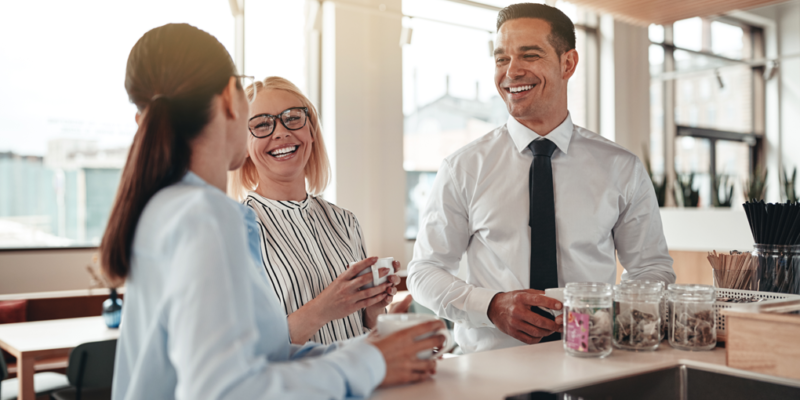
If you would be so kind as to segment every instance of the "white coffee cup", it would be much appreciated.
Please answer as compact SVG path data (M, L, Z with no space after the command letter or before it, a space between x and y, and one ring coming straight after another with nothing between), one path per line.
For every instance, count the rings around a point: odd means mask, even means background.
M368 289L385 283L390 275L395 275L393 264L393 257L386 257L384 258L379 258L374 265L365 269L358 274L357 277L368 273L372 273L373 280L360 288L362 289ZM389 268L389 273L381 278L379 275L380 268ZM350 263L350 268L356 263Z
M556 310L540 307L538 307L550 313L557 317L563 313L564 292L564 288L550 288L545 290L545 296L555 299L562 303L562 310Z
M415 326L420 324L439 319L432 315L426 314L403 313L405 314L382 314L378 315L377 324L377 333L382 336L386 336L401 330ZM443 354L449 352L454 347L455 343L448 329L444 328L440 330L416 337L415 341L423 340L436 334L440 334L444 335L446 339L444 344L437 354ZM429 359L433 357L433 348L416 353L419 359Z

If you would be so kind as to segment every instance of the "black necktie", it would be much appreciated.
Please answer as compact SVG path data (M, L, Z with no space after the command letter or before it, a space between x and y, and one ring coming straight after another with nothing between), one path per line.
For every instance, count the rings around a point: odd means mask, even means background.
M530 202L529 207L529 225L531 229L530 287L530 288L541 290L558 287L558 281L556 251L556 229L552 170L551 157L556 148L555 144L548 139L534 140L529 146L534 156L529 175ZM537 307L532 307L532 311L546 318L555 319L550 313L544 311ZM543 338L541 342L560 340L560 334L555 334Z

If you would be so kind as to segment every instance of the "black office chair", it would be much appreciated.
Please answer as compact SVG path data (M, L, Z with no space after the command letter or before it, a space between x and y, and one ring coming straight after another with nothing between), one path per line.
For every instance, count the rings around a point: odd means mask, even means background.
M72 387L52 393L52 397L57 400L81 400L110 399L113 376L116 345L117 341L113 340L85 343L72 350L69 357L67 369L67 376Z
M52 372L43 372L34 374L34 390L37 396L50 393L57 390L69 387L69 383L67 377L63 374ZM17 378L8 379L8 372L6 362L1 352L0 354L0 400L16 400L18 396L19 383Z

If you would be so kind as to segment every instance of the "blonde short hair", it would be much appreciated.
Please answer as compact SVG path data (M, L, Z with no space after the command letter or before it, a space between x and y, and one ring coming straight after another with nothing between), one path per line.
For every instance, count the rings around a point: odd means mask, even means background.
M308 110L308 124L310 133L313 140L312 144L311 155L304 169L307 191L314 195L320 195L326 188L330 181L331 169L325 146L317 110L307 97L302 93L298 87L285 78L272 76L254 83L258 97L270 90L282 90L295 95ZM248 155L242 167L229 174L228 194L238 201L242 201L246 196L248 191L254 191L258 184L258 173L254 163ZM249 96L253 90L252 85L244 89Z

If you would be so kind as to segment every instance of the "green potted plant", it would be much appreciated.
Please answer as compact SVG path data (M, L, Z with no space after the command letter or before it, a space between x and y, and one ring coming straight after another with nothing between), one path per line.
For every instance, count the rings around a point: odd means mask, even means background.
M693 172L688 174L678 174L678 178L675 184L675 195L676 201L680 207L694 208L699 206L699 190L694 189L694 179L695 173Z
M667 182L666 175L661 179L657 179L653 172L652 172L648 149L645 149L644 153L644 164L646 169L654 188L659 208L660 207L664 207L665 205Z
M795 187L797 176L797 167L794 167L791 178L787 175L787 171L785 167L783 170L783 174L784 176L782 190L783 188L783 194L788 202L798 202L798 196Z
M766 189L766 183L768 174L768 170L764 166L752 171L748 179L746 179L743 186L745 199L749 201L757 201L764 200Z
M734 184L730 176L723 174L718 174L715 178L713 184L713 190L711 196L713 207L731 207L734 188Z

